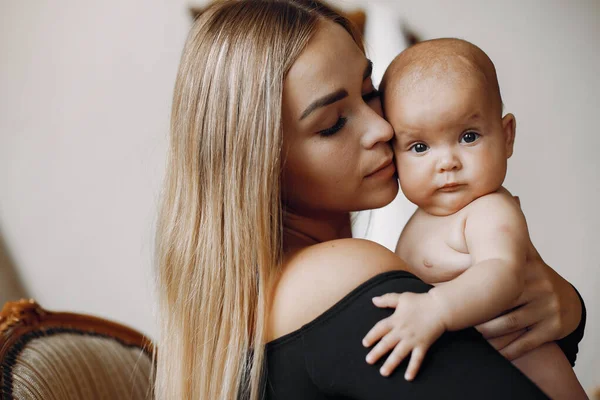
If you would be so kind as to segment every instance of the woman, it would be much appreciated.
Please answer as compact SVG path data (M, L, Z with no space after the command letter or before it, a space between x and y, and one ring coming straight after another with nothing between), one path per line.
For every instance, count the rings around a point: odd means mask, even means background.
M315 1L225 1L209 7L195 23L184 49L176 84L172 113L171 146L157 240L161 335L159 343L157 394L160 399L176 399L295 398L379 398L433 395L437 389L449 396L498 398L512 384L512 394L534 398L542 394L473 330L445 335L431 352L421 372L423 378L407 386L400 372L385 380L365 359L360 340L372 325L387 314L367 302L375 292L425 291L428 287L406 271L402 260L377 244L351 238L349 212L380 207L392 201L398 190L389 142L393 130L382 117L379 99L370 79L370 67L359 39L347 21ZM580 323L581 304L574 290L537 257L526 267L531 274L517 310L480 327L485 336L494 337L533 326L518 345L505 347L505 355L513 358L532 347L566 336ZM579 339L572 335L566 341L575 347Z

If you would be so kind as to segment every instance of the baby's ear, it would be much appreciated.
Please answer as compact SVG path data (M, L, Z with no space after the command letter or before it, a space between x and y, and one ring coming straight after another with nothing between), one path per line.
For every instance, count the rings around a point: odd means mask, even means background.
M512 157L515 138L516 130L516 120L513 114L508 113L502 119L502 130L505 138L505 142L507 158Z

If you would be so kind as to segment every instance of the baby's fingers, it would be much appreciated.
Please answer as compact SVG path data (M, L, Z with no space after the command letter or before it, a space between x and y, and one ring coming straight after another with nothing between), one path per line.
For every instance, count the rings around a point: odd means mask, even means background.
M367 334L363 339L362 343L364 347L369 347L373 345L377 341L387 334L391 329L391 325L386 318L382 320L375 324L375 325Z
M372 300L375 305L380 308L394 308L397 306L399 297L400 297L400 294L396 293L388 293L381 296L375 297Z
M401 341L394 349L388 357L383 365L380 370L381 375L385 376L389 376L398 366L406 357L411 351L411 346Z
M397 344L399 340L394 338L389 334L383 337L377 344L368 354L366 358L367 363L372 364L374 363L391 350Z
M421 347L417 347L413 349L411 356L410 361L405 374L405 380L412 381L415 377L419 370L425 355L426 350Z

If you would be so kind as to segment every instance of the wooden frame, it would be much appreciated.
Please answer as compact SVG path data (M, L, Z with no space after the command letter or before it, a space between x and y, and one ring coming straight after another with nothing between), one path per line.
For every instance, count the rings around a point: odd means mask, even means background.
M150 339L139 332L133 329L117 323L100 318L82 314L46 311L32 299L6 303L0 314L0 364L2 364L12 348L25 336L29 336L35 332L40 332L42 337L46 333L64 331L113 338L125 345L140 348L152 359L153 345ZM0 375L0 388L4 379L4 370Z

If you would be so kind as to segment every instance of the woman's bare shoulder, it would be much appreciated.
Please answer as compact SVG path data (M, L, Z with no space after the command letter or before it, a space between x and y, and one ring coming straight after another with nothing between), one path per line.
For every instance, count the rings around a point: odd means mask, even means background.
M297 252L284 263L282 275L275 287L269 316L268 333L269 341L294 331L316 318L339 301L347 294L362 283L379 274L394 270L407 270L406 266L400 258L388 249L371 241L360 239L340 239L308 247Z

